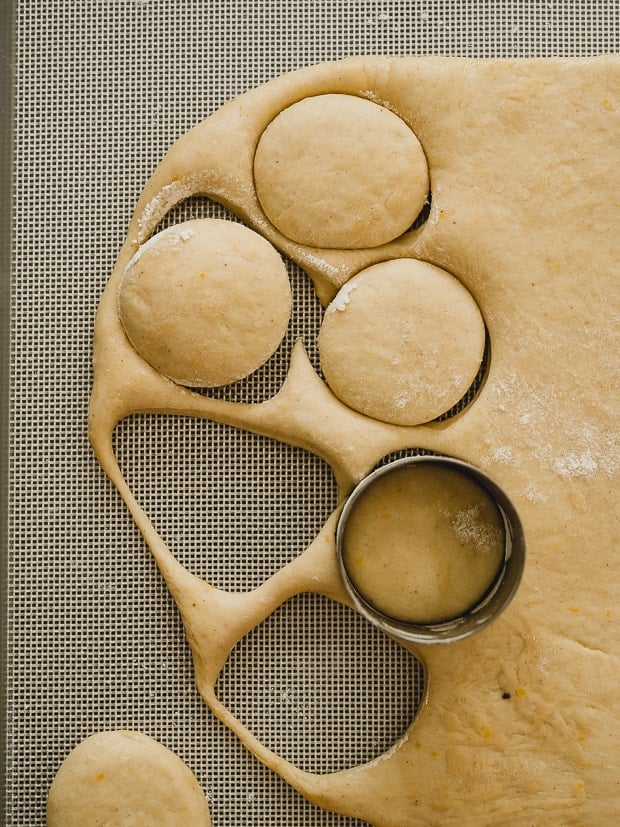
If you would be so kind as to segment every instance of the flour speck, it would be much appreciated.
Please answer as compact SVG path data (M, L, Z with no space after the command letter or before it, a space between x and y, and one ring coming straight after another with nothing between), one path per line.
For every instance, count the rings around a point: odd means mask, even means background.
M331 313L339 311L342 312L350 302L353 291L357 288L358 284L355 280L351 280L344 285L339 291L328 307L325 313Z
M598 465L591 452L588 449L580 454L570 454L563 457L556 458L553 464L553 468L558 475L564 478L575 477L587 477L591 476L596 472Z

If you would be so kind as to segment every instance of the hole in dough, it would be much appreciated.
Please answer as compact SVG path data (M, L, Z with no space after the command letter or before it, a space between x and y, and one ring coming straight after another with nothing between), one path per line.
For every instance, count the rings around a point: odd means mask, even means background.
M286 331L291 311L291 290L285 265L272 245L256 233L240 224L218 219L201 219L172 226L154 236L139 249L127 266L119 289L118 302L120 318L128 338L135 349L152 367L179 384L194 387L210 387L228 384L250 374L266 361L277 348Z
M429 190L426 201L424 203L419 213L412 224L406 232L410 232L419 228L424 224L425 224L429 217L432 205L432 192Z
M486 329L479 308L466 288L451 274L431 264L414 259L398 259L380 263L363 270L344 285L326 310L318 341L322 369L330 388L340 400L355 410L372 418L399 425L412 426L433 420L451 409L466 393L479 372L485 349Z
M113 447L123 475L134 495L180 563L196 575L220 588L235 591L247 591L260 585L303 551L313 541L336 506L339 492L330 467L316 456L296 447L215 422L171 415L136 414L122 420L115 429Z
M268 219L284 236L298 243L320 248L344 248L355 249L379 246L401 236L415 221L428 198L429 176L424 152L415 134L402 119L386 108L363 98L344 94L327 94L307 98L288 107L269 124L259 140L254 161L254 174L257 196Z
M288 601L237 644L219 678L216 691L229 710L267 746L290 762L309 772L327 773L364 763L384 753L404 734L421 703L424 687L424 668L418 660L351 609L317 594L300 594ZM386 685L385 674L392 676Z

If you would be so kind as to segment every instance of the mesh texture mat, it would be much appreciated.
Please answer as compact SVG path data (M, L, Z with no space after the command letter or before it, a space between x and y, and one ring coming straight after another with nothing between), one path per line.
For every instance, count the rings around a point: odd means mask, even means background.
M12 827L43 825L46 793L60 762L78 741L103 728L140 729L170 747L190 766L209 798L215 827L361 824L315 808L252 758L204 706L194 687L190 656L176 610L129 515L89 451L86 430L94 315L138 196L152 169L177 137L232 98L290 69L356 54L438 54L472 56L583 56L618 50L618 2L594 2L384 2L104 0L17 2L16 43L9 480L6 824ZM221 425L169 416L134 416L118 425L114 446L130 485L179 559L194 572L227 589L250 589L308 546L336 503L337 491L329 467L303 451ZM314 594L291 600L237 646L219 681L218 692L231 709L269 746L305 769L323 773L368 760L388 748L409 724L422 695L424 673L417 662L350 611ZM321 309L306 275L289 263L296 303L289 331L280 351L257 374L223 393L241 402L271 397L285 378L292 341L302 334L314 365ZM176 209L168 224L190 216L223 215L218 206L199 198Z

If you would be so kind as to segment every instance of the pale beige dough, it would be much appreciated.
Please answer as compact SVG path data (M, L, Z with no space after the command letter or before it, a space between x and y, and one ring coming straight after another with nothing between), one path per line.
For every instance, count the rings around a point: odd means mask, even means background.
M373 247L393 240L408 229L421 211L428 194L429 185L426 159L417 137L403 120L383 106L351 95L332 94L306 98L287 108L272 121L261 136L254 161L254 175L258 197L267 217L282 234L295 242L316 247L337 248Z
M456 618L479 603L494 582L504 558L505 536L501 514L486 491L469 477L452 469L419 464L395 470L374 480L362 494L349 516L344 534L343 559L350 579L362 597L376 609L394 619L421 624L437 623Z
M400 425L415 425L432 420L452 408L465 394L479 371L484 351L485 339L484 321L472 296L451 274L426 262L405 258L380 263L362 271L344 285L326 310L318 340L321 366L330 388L341 401L367 416Z
M125 269L118 296L119 312L126 334L136 350L151 366L178 384L195 387L210 387L228 384L252 373L271 356L284 336L291 311L291 290L285 266L277 251L259 235L235 222L216 219L199 219L173 226L159 233L138 250Z
M259 759L316 804L380 827L606 827L617 823L620 810L620 717L617 704L620 681L620 639L616 630L620 599L617 418L620 402L617 378L618 326L617 290L618 234L620 61L615 55L596 58L505 61L426 58L359 58L310 68L277 79L231 102L175 143L144 189L97 314L89 430L96 455L128 505L179 608L194 659L197 686L206 703ZM233 646L288 598L308 589L347 603L336 562L334 515L305 552L253 592L229 594L194 576L179 564L131 493L114 457L112 435L117 421L139 410L216 419L312 450L331 464L344 496L386 454L412 445L455 456L480 467L504 489L519 512L527 541L527 564L518 593L501 617L482 632L456 644L420 650L430 678L423 706L401 741L372 763L322 775L304 772L263 746L217 698L215 684ZM325 304L358 271L390 258L420 258L456 275L483 312L490 339L490 367L483 387L473 403L458 416L441 423L404 427L367 418L340 402L313 369L300 343L294 349L286 382L274 398L260 404L241 405L207 397L170 382L146 364L129 345L119 318L116 293L128 262L172 205L197 192L220 200L310 273ZM433 191L431 212L425 225L378 249L317 250L293 243L266 221L254 188L254 153L265 127L296 101L329 92L381 100L411 124L428 158Z
M47 806L47 827L146 827L211 827L211 819L207 802L200 786L191 772L178 756L146 735L131 731L120 730L94 734L76 746L60 767L50 788Z

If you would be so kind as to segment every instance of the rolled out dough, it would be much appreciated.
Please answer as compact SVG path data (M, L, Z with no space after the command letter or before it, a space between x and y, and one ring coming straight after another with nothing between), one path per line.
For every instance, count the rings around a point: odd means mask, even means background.
M179 607L194 658L197 684L204 700L257 757L315 803L382 827L527 827L616 824L620 815L620 717L617 706L620 677L618 534L617 367L617 301L620 63L615 55L596 58L506 61L417 58L361 58L309 68L277 79L227 105L176 142L145 187L97 315L89 434L96 454L127 503ZM136 411L165 412L216 419L310 449L331 463L344 495L387 453L411 445L453 455L480 466L507 492L520 513L528 543L528 561L520 590L506 612L485 631L457 644L418 651L430 675L426 701L401 742L371 764L322 775L304 772L264 747L220 702L213 687L233 645L290 596L309 589L346 603L335 560L333 515L308 550L254 591L242 594L219 591L186 571L175 559L124 481L111 446L116 421ZM117 309L118 284L129 261L173 204L192 194L204 194L221 201L309 272L325 305L353 275L378 262L399 258L419 258L456 275L481 309L489 331L491 359L486 382L472 405L447 422L408 427L372 420L341 403L313 370L300 344L294 349L287 381L273 400L244 406L202 396L166 380L134 351L125 337ZM255 150L267 126L296 102L330 93L378 101L405 120L420 141L431 173L432 207L425 225L377 248L316 250L292 241L265 215L255 189Z

